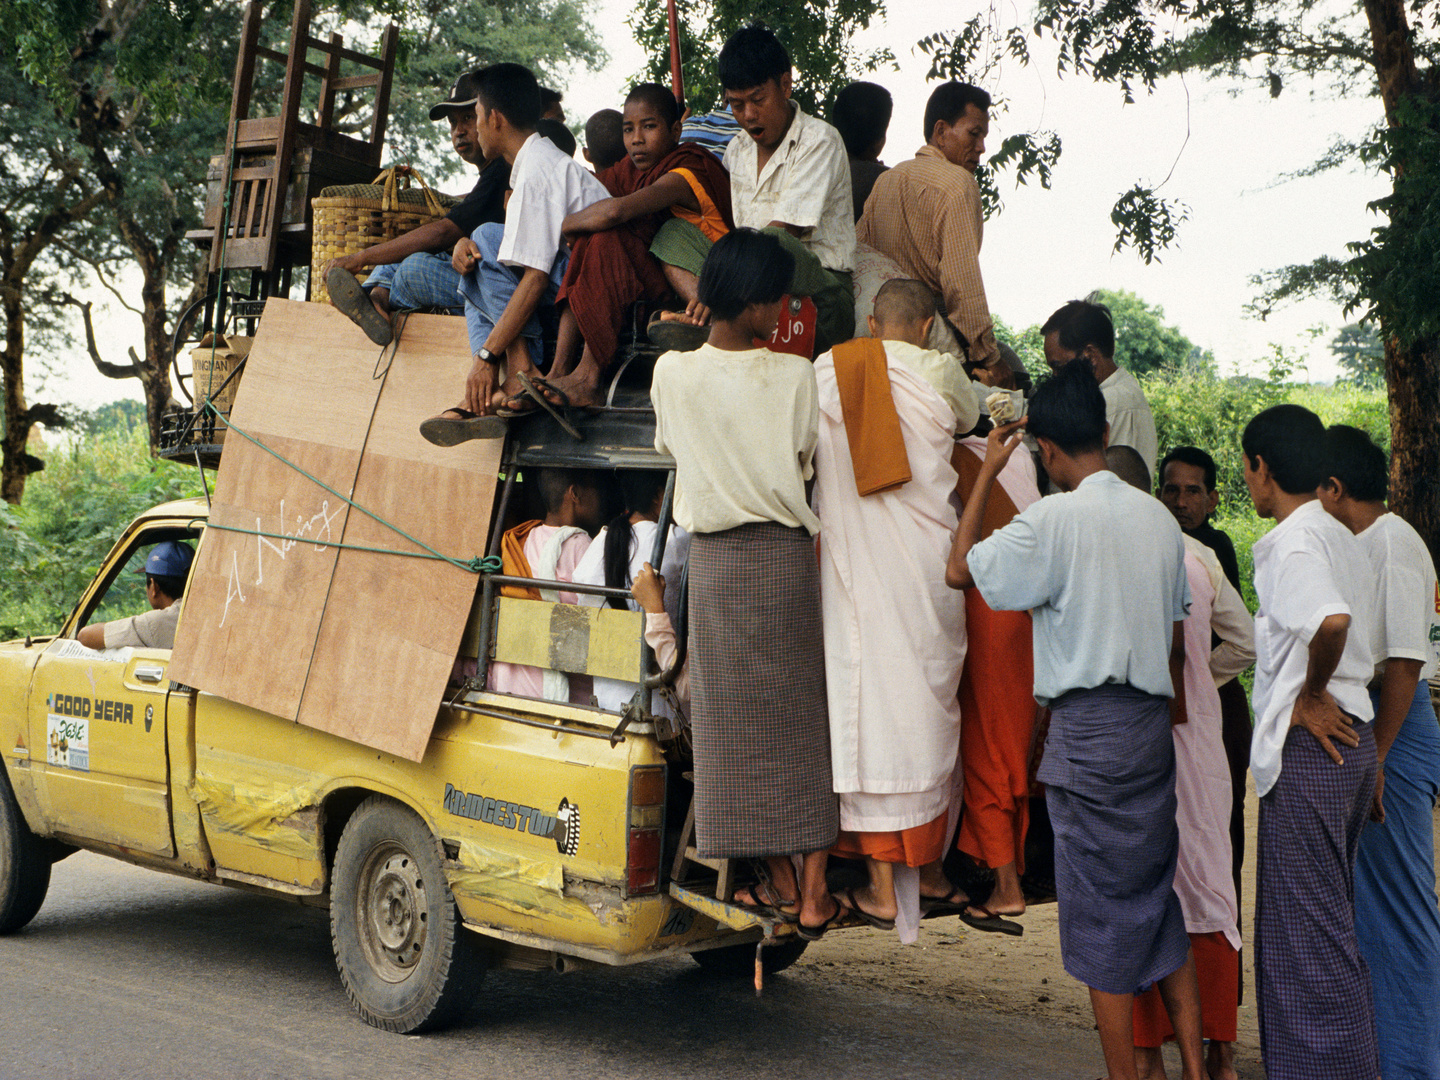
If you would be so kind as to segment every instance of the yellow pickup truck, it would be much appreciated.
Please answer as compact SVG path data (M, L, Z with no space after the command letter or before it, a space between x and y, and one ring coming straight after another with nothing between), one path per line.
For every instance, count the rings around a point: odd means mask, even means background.
M45 897L53 862L80 847L167 872L328 906L338 972L359 1014L372 1025L401 1033L433 1029L456 1018L487 964L566 970L688 952L709 969L751 972L762 941L764 970L777 971L797 959L805 945L786 928L725 903L733 875L728 865L704 864L687 844L690 794L682 736L642 709L618 713L490 693L474 681L437 703L438 719L420 762L399 758L169 680L170 649L91 650L75 640L82 625L121 614L146 553L164 539L205 544L207 504L198 499L157 506L129 525L56 635L0 643L0 932L13 934L35 916ZM521 661L547 644L525 640L524 602L499 599L489 573L477 596L470 655ZM582 672L605 643L591 639L589 653L554 662ZM638 615L613 622L638 650Z

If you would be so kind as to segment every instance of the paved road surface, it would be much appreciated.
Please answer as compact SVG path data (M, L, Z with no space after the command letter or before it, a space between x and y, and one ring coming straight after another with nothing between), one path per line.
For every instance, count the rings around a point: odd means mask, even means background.
M392 1036L369 1028L353 1016L333 965L326 913L269 898L165 876L82 852L57 865L46 907L25 932L0 940L0 1077L8 1078L385 1078L439 1077L568 1078L837 1078L955 1080L1089 1080L1103 1071L1094 1033L890 991L846 986L803 959L790 973L770 978L760 1000L745 981L716 981L686 958L566 975L504 971L490 972L468 1020L456 1030L423 1037Z

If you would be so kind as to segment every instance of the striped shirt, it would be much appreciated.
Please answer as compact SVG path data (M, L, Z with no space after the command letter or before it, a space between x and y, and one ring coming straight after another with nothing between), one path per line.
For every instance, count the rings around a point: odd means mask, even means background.
M950 163L935 147L922 146L915 156L878 176L857 228L857 239L894 260L908 276L925 282L941 297L946 317L967 343L970 361L989 366L999 355L978 261L983 233L983 221L978 183L967 169Z

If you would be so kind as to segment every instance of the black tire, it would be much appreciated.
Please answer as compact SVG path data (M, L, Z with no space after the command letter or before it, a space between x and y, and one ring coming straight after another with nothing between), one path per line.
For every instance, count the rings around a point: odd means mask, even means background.
M340 976L352 1004L367 1023L384 1030L406 1034L438 1029L456 1020L465 1009L483 974L482 953L470 932L466 930L440 865L444 854L438 841L418 815L392 799L373 795L361 804L346 824L337 849L332 876L330 915L333 947Z
M39 911L47 893L51 875L51 854L47 841L34 835L25 821L12 792L7 778L0 766L0 934L14 933L29 923Z
M709 974L728 977L742 977L752 975L754 970L755 944L741 944L697 951L690 954L697 964ZM762 969L767 976L784 971L796 962L804 953L809 943L797 937L790 937L776 944L764 947L762 954Z

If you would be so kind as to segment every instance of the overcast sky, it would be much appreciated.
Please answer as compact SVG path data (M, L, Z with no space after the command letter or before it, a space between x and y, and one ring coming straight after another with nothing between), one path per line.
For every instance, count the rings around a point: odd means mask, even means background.
M1013 131L1040 128L1059 132L1064 147L1051 189L1001 186L1005 210L987 223L981 260L991 310L1016 329L1043 321L1059 304L1097 288L1129 289L1155 305L1196 344L1213 350L1223 370L1262 370L1272 342L1298 351L1312 380L1332 380L1336 366L1324 344L1346 319L1340 308L1318 300L1295 305L1262 322L1245 316L1244 306L1255 297L1251 274L1324 254L1344 256L1346 242L1364 238L1375 222L1364 205L1385 192L1384 179L1356 168L1279 184L1280 176L1310 164L1337 134L1356 136L1379 117L1374 98L1334 101L1312 98L1303 84L1289 84L1278 98L1227 82L1168 78L1153 95L1123 106L1118 88L1055 75L1053 61L1041 60L1028 69L1011 64L987 88L1009 99L1010 111L994 116L988 150ZM866 76L891 90L896 107L883 160L893 165L921 146L928 60L912 47L925 34L950 27L936 17L946 6L891 0L887 23L868 32L861 46L890 45L900 66ZM1116 231L1108 218L1116 197L1137 181L1160 183L1174 169L1159 194L1185 202L1191 209L1176 246L1148 267L1132 251L1111 254ZM576 73L565 88L569 120L603 107L620 107L625 88L644 60L624 20L633 7L625 0L600 0L593 18L612 59L602 71ZM60 359L48 386L31 386L31 401L48 397L90 406L120 397L140 398L137 383L105 380L80 352ZM137 318L113 313L100 329L116 361L140 338ZM1317 325L1327 330L1313 341L1306 330Z

